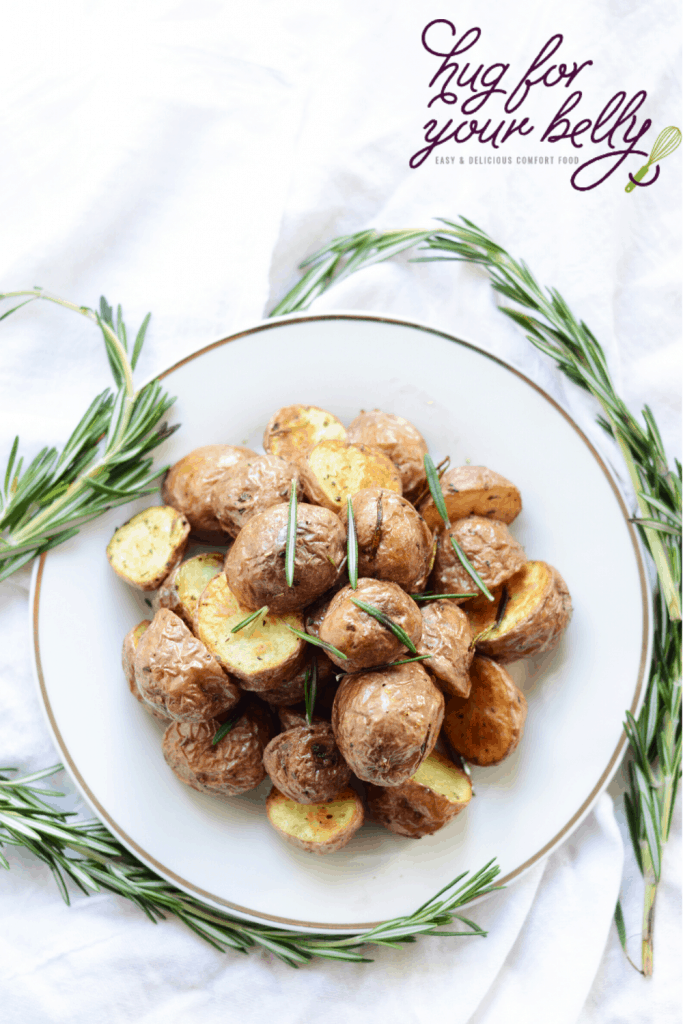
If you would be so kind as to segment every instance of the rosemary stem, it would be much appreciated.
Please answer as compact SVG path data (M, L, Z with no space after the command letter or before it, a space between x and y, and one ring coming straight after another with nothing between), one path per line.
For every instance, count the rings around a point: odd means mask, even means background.
M653 976L653 933L655 902L657 891L657 882L647 843L642 841L641 848L644 870L644 897L642 927L642 971L645 977Z

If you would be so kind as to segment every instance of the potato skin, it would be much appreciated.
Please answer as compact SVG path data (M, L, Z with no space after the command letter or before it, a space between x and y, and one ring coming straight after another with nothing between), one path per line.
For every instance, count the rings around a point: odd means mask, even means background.
M215 444L197 448L182 458L169 469L162 484L162 497L165 503L177 509L185 515L190 524L193 537L211 544L227 544L229 539L214 513L212 502L213 488L225 472L244 458L255 457L256 453L245 447L226 444Z
M284 681L260 694L261 698L277 708L285 708L300 702L304 699L306 673L311 671L314 656L317 663L317 703L324 699L336 672L337 668L320 648L316 648L314 655L312 646L308 646L309 653L305 663L292 678Z
M135 654L141 637L151 624L151 620L142 620L125 635L122 650L122 667L131 693L145 709L156 719L165 723L169 722L169 717L162 708L151 704L142 697L135 678L134 663Z
M395 582L409 593L424 589L429 573L432 550L432 535L427 525L408 500L395 492L382 488L367 488L352 496L352 506L358 541L358 571L360 576ZM339 514L343 524L348 530L348 512L345 506Z
M522 568L527 560L523 549L503 522L478 516L470 516L453 523L450 531L444 530L439 531L436 556L429 588L438 593L468 593L477 591L477 585L463 567L449 540L451 536L455 538L473 567L490 591L503 583Z
M343 677L336 695L332 712L332 725L339 749L350 768L360 779L381 786L398 786L414 775L422 762L432 751L438 737L444 714L444 698L420 663L413 662L375 672L371 671Z
M267 605L273 613L280 614L304 608L335 583L341 573L346 553L346 533L338 517L327 509L302 503L297 508L297 529L293 587L287 585L285 563L288 505L276 505L257 515L247 523L238 536L226 559L225 572L231 590L246 607L254 609Z
M181 781L199 792L228 797L237 796L258 786L267 777L261 758L273 729L267 710L254 701L249 702L230 732L214 746L212 741L221 724L220 720L214 719L198 723L173 722L165 732L162 744L163 755L167 763Z
M426 602L421 607L423 623L422 638L417 646L419 655L431 655L423 664L426 669L435 679L436 685L447 695L467 697L470 691L470 681L468 673L473 657L472 641L473 636L467 616L453 600L441 600Z
M218 663L201 641L195 638L181 619L168 609L160 609L138 643L134 661L135 680L144 700L163 711L171 719L193 723L204 721L232 708L239 700L240 690L232 679L225 674Z
M375 409L369 412L362 411L352 422L348 428L347 437L350 442L366 444L381 451L394 463L400 473L403 495L411 502L421 493L426 485L426 475L424 465L424 456L428 450L425 440L414 425L402 417Z
M315 722L311 725L296 725L276 735L264 750L263 764L275 787L286 796L299 803L314 804L333 798L348 785L352 774L337 746L331 724L326 722Z
M456 817L467 805L469 798L460 803L451 802L444 796L411 778L397 787L380 787L370 784L365 787L368 809L373 818L395 834L416 839L435 833ZM430 757L448 766L451 771L462 777L463 788L468 789L470 798L472 791L471 783L465 772L434 750Z
M422 619L419 608L397 583L364 578L358 580L357 589L353 590L350 585L339 591L332 600L319 629L319 638L325 642L331 644L346 656L346 661L329 651L329 658L346 672L353 672L389 663L400 655L406 654L407 649L391 630L354 604L354 598L376 607L387 615L406 632L414 644L418 643L422 634Z
M319 855L325 855L336 852L348 844L362 824L364 819L363 803L357 793L350 787L341 791L334 799L317 805L302 805L292 801L273 787L266 801L266 810L269 822L275 830L285 841L301 850ZM305 840L277 824L278 810L287 811L288 804L295 812L302 807L311 807L306 816L309 821L309 831L315 831L316 840ZM342 801L350 803L352 807L352 814L344 826L340 828L334 818L333 809Z
M328 439L346 439L346 429L336 417L317 406L303 405L291 405L280 409L275 413L267 425L263 436L263 446L266 452L277 455L300 468L304 463L309 451L320 441Z
M477 651L494 658L504 664L550 651L556 647L571 618L572 610L571 598L567 585L558 570L545 562L529 562L521 571L509 580L507 584L510 594L505 615L499 628L484 636L477 644ZM515 592L524 588L524 583L538 572L541 578L537 584L537 592L527 613L510 627L509 620L514 612ZM497 606L497 602L482 615L478 606L468 612L473 630L480 632L496 620L492 610Z
M388 457L378 450L362 444L353 444L338 439L319 442L309 453L301 469L305 494L310 502L328 508L337 513L346 505L347 496L369 487L377 486L402 493L400 473Z
M516 486L500 474L483 466L462 465L451 468L444 473L440 481L450 522L473 515L496 519L509 525L517 516L522 508L521 494ZM440 528L442 521L431 496L427 495L419 505L419 510L432 530Z
M515 685L505 668L491 659L475 656L469 672L472 686L469 698L452 697L447 701L444 722L444 732L453 749L467 761L477 766L489 766L499 764L515 750L523 733L527 710L527 703L523 694Z
M297 497L302 498L302 490L298 471L293 465L274 455L267 454L243 459L227 470L213 487L211 503L221 528L232 537L236 537L242 528L256 515L275 505L289 502L292 483L296 485Z

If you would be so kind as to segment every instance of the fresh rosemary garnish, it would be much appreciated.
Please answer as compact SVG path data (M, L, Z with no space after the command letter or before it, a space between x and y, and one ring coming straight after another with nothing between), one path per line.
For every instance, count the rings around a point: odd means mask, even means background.
M356 590L358 582L358 544L356 527L352 504L351 496L347 496L347 503L348 524L347 529L347 552L348 572L351 588Z
M463 567L475 583L483 594L489 601L493 601L494 597L488 588L481 579L479 575L469 561L461 547L455 538L449 534L449 540L455 552Z
M381 625L390 630L411 653L417 654L417 650L413 642L403 628L395 622L387 615L375 606L352 597L351 600L355 605L378 621Z
M495 628L497 629L500 625L504 617L506 611L509 598L508 590L506 585L503 585L495 619Z
M238 719L235 717L224 722L216 732L212 740L212 746L216 746L232 729L236 723Z
M304 678L304 699L306 720L309 727L312 723L313 714L317 693L317 656L313 654L311 666L307 667Z
M236 633L253 623L262 615L267 615L270 606L264 606L251 614L250 614L233 627L231 629L232 634Z
M378 549L381 538L383 515L382 494L381 492L377 499L376 522L369 550L369 557L375 560Z
M323 641L319 638L307 633L300 631L286 623L288 629L301 639L313 645L321 648L327 652L335 655L347 661L349 657L332 645Z
M260 947L295 968L310 962L314 957L369 963L363 948L373 945L395 947L414 942L417 935L456 936L486 936L484 929L455 911L470 901L500 888L493 883L500 870L492 860L472 876L462 873L411 915L386 922L369 931L348 935L300 933L236 918L210 907L166 881L132 855L99 821L71 821L74 812L63 811L51 801L65 794L36 787L32 784L61 770L61 764L10 782L5 773L0 774L0 843L26 848L51 869L64 901L70 903L67 879L86 895L107 890L130 900L155 924L171 913L220 952L232 950L247 953ZM461 926L457 931L446 930L455 920ZM9 863L0 853L0 864L9 869ZM50 804L41 797L52 797Z
M297 505L296 480L292 480L288 514L285 566L286 580L288 587L293 587L296 550L297 514Z
M433 657L430 653L427 655L419 655L415 657L404 659L390 663L387 667L393 667L414 662L422 661L427 660ZM374 668L373 671L377 671Z
M460 599L471 598L478 596L477 592L463 593L447 593L443 594L435 593L428 593L427 592L420 594L410 594L411 598L416 602L443 599L452 599L456 598Z
M25 301L3 314L2 320L24 304L41 298L85 316L101 329L116 391L105 390L94 399L59 454L55 448L43 448L24 469L22 457L17 460L19 437L15 437L4 476L4 487L0 488L0 580L5 579L35 556L76 535L80 527L110 509L154 492L166 467L154 468L149 454L177 428L159 422L174 402L155 380L136 392L132 376L142 348L150 317L149 313L141 325L129 357L127 333L119 305L115 324L112 309L102 297L99 312L44 293L41 289L1 294L0 299L28 296Z
M651 665L646 700L635 727L627 720L625 727L639 774L633 772L626 806L633 845L645 882L642 946L643 972L651 975L653 910L661 868L661 846L667 840L681 768L681 532L681 465L677 460L671 469L653 413L646 405L639 422L615 389L604 351L586 324L575 317L558 291L541 287L525 264L512 258L507 251L465 217L458 223L442 218L438 229L378 232L371 229L334 239L301 265L305 273L270 315L300 311L338 281L359 270L417 246L435 254L416 258L416 262L435 260L463 261L486 269L495 291L521 308L501 306L501 311L523 329L532 345L555 361L563 375L597 399L603 411L597 422L618 445L627 467L639 513L633 520L656 565L659 588L654 602L655 652Z

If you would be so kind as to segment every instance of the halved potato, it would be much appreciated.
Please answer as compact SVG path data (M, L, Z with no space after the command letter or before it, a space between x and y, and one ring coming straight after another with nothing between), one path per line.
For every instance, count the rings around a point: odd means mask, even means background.
M397 787L379 787L371 784L367 785L367 796L368 808L372 817L394 833L416 839L435 833L461 812L468 804L472 795L472 784L466 773L441 754L433 750L410 779Z
M494 603L477 601L464 606L475 637L484 634L476 643L477 651L495 658L504 663L510 662L551 650L557 645L570 620L572 612L571 598L565 581L555 568L543 561L528 561L524 567L505 583L505 598L502 587L496 591ZM501 600L505 600L504 613L501 622L496 626Z
M354 443L363 443L378 449L391 459L398 469L401 477L403 495L410 501L414 501L423 490L426 484L426 474L424 464L424 456L428 450L425 440L414 425L402 417L375 409L369 412L362 411L352 422L348 429L348 440Z
M126 523L116 530L107 548L107 556L114 571L129 584L144 591L156 590L181 559L189 538L190 526L186 518L174 508L164 505L151 507L135 515Z
M267 798L266 809L269 822L284 840L302 850L322 855L335 852L346 846L363 822L364 814L362 801L356 792L348 786L333 799L316 804L302 804L291 800L274 787Z
M320 441L330 439L346 440L346 431L342 423L330 413L316 406L296 404L279 409L270 420L264 432L263 446L266 451L298 466L302 466L310 450Z
M468 698L452 697L445 703L444 732L454 751L470 763L480 766L496 765L505 759L517 746L522 735L527 712L527 703L523 694L516 686L504 667L487 658L475 656L470 669L471 691Z
M327 440L319 443L311 450L302 468L303 490L311 502L338 512L346 505L347 496L369 487L382 487L401 494L402 490L400 475L397 468L385 454L364 444L352 444L342 440Z
M229 587L224 574L220 574L210 581L200 598L196 608L194 624L196 634L225 669L237 678L244 689L255 691L267 697L267 691L292 678L299 670L305 661L307 644L293 633L287 626L303 631L303 615L295 612L280 616L267 613L262 615L250 625L235 633L230 630L251 614L251 610L240 603Z
M521 495L517 487L501 475L483 466L462 465L454 467L446 471L440 479L448 516L451 522L472 515L496 519L510 525L522 509ZM419 505L419 510L429 527L434 531L442 525L442 521L431 496L429 494Z
M491 590L504 582L518 571L526 563L526 556L523 549L503 522L478 516L471 516L454 522L450 530L442 529L437 536L437 550L429 588L436 593L478 593L478 586L463 566L451 542L451 537L455 539L484 584Z
M155 597L155 608L164 607L179 615L191 629L197 602L207 584L222 571L226 555L220 552L209 552L197 555L181 563L162 583Z
M246 447L226 444L214 444L197 448L182 458L170 468L162 484L162 496L165 503L181 511L188 519L194 537L207 543L221 545L229 542L229 538L215 516L212 503L214 486L228 469L244 458L255 457L256 453Z

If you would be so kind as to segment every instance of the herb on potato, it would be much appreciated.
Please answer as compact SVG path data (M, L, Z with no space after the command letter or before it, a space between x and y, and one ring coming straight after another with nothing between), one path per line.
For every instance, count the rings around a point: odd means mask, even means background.
M386 628L390 630L411 653L417 654L417 649L408 635L404 630L387 615L375 606L352 597L351 601L360 609L370 615Z

